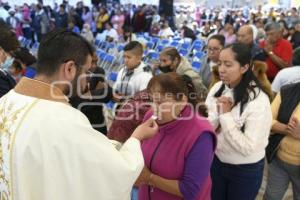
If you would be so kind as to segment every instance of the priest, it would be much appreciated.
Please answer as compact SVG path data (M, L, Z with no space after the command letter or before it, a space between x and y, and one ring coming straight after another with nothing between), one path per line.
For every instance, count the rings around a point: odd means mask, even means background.
M58 30L47 34L41 43L38 51L37 74L35 79L22 78L16 87L0 99L0 187L1 199L19 200L129 200L131 188L143 168L144 162L140 147L140 141L153 136L158 130L157 125L152 119L139 126L119 150L102 134L93 129L87 118L79 111L71 107L68 102L69 97L77 95L84 95L87 83L86 78L92 63L92 48L88 42L80 36L71 32Z

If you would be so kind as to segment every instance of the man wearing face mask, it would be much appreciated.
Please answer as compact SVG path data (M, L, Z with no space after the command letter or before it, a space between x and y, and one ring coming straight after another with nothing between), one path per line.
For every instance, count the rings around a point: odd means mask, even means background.
M1 25L0 28L0 98L4 95L16 85L16 82L8 72L10 67L13 63L14 59L12 55L14 51L16 51L19 47L19 43L16 37L15 33L12 32L9 28L4 25Z
M160 62L159 66L156 66L161 72L166 73L171 72L175 72L180 75L185 75L189 76L192 80L196 88L196 91L199 97L204 100L206 97L207 93L207 89L202 82L202 81L199 75L193 70L191 65L187 59L183 57L182 58L176 48L170 47L166 47L160 54L160 59L159 57Z

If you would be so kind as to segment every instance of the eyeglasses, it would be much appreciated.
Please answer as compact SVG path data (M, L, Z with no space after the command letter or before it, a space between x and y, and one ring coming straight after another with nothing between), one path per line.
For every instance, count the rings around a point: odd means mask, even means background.
M208 48L207 51L210 52L216 52L221 50L221 48Z

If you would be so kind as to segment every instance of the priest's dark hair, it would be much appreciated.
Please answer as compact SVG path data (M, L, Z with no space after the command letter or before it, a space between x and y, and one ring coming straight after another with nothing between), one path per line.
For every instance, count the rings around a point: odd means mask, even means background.
M60 65L71 60L75 63L79 71L82 66L86 63L88 55L93 56L93 48L90 43L81 36L77 34L67 30L63 29L59 29L51 32L46 35L42 40L40 44L38 52L37 67L37 74L42 74L47 76L51 76L55 74L59 69Z

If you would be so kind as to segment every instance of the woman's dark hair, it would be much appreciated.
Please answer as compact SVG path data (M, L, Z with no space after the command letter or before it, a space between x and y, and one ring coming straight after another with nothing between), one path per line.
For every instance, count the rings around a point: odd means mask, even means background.
M212 35L214 36L210 37L208 41L212 40L213 39L219 41L219 42L224 48L225 44L225 37L222 35L218 34L216 35Z
M235 43L225 47L223 50L227 49L231 49L233 51L236 61L242 66L244 66L248 64L249 66L248 70L242 75L242 78L238 85L234 88L233 87L234 106L235 106L240 103L241 103L240 110L240 114L242 114L245 104L246 104L250 101L256 98L261 90L263 90L259 82L255 76L252 71L252 66L251 51L249 47L247 45L239 43ZM222 94L225 88L225 84L223 83L219 89L215 94L214 97L218 97L222 96ZM256 91L255 88L259 88L259 92ZM251 84L254 82L256 84ZM254 95L249 95L252 93Z
M106 8L107 7L101 6L103 7L99 7L101 8L98 10L103 9L104 13L105 14L109 13L108 12Z
M17 60L14 60L14 61L11 67L12 67L13 69L14 67L17 72L21 72L22 71L22 67L21 63Z
M90 12L90 10L88 6L84 6L85 12L86 13Z
M131 27L129 26L123 26L123 36L125 41L127 41L129 38L129 42L133 41L132 40L132 33L133 31ZM129 33L129 35L126 35L126 33Z
M176 57L179 61L180 63L181 61L181 57L177 49L173 47L168 47L164 49L163 50L161 53L161 55L164 55L169 56L172 61L174 61Z
M5 24L1 24L0 27L0 47L6 52L12 52L17 50L20 46L19 42L15 33Z
M199 114L203 116L207 117L207 109L205 105L201 104L201 100L197 94L196 90L191 78L189 76L185 75L181 76L174 72L169 72L171 73L162 73L158 75L153 77L150 81L147 87L147 89L150 93L157 92L161 93L162 94L172 94L175 100L180 101L183 97L184 94L188 99L188 101Z
M106 24L110 26L112 29L113 27L113 25L109 20Z
M15 52L15 58L23 63L27 66L30 66L36 63L37 61L37 59L31 54L27 48L23 47L20 48L20 49Z

